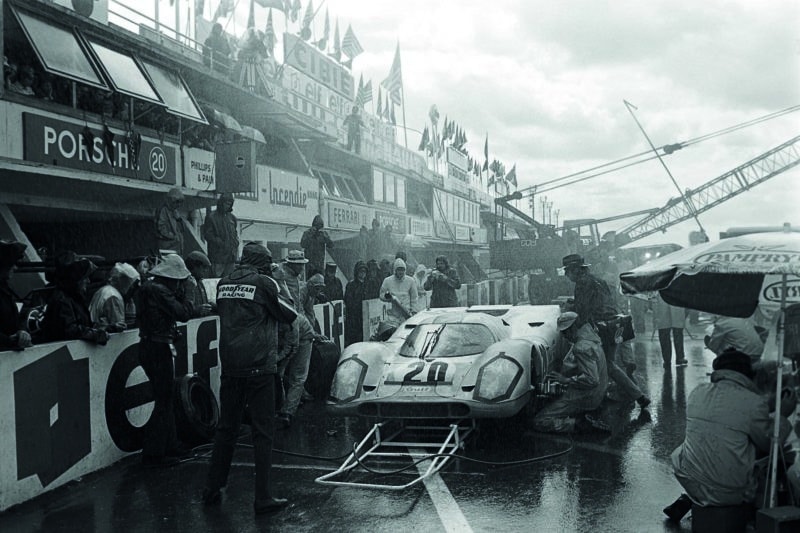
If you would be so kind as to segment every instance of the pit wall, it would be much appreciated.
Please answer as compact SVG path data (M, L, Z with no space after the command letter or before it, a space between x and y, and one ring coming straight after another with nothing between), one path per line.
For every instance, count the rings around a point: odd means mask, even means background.
M110 465L141 449L143 429L152 411L152 389L138 361L138 330L132 330L111 335L107 345L99 346L83 341L58 342L38 345L23 351L0 352L0 460L0 512ZM218 353L219 319L212 316L180 324L181 337L176 344L175 375L196 374L209 383L214 393L218 394L220 370ZM462 306L526 302L527 289L524 278L510 278L462 286L458 293ZM315 306L315 313L323 333L343 349L344 306L341 300ZM364 301L364 329L367 339L385 315L388 304L377 300Z

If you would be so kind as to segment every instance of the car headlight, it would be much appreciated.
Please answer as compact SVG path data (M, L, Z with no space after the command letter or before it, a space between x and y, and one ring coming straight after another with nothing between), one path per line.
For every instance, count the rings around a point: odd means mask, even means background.
M330 396L339 403L349 402L357 398L367 372L367 364L355 357L355 356L344 361L338 366L331 389Z
M509 398L522 376L523 370L520 364L514 359L507 356L503 353L495 357L485 364L479 371L474 395L475 399L484 402L498 402Z

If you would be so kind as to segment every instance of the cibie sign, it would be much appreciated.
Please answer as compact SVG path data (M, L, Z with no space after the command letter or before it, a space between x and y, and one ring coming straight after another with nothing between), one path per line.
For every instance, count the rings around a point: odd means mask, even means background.
M128 143L124 132L114 129L110 130L114 135L111 146L113 150L107 150L102 129L64 121L49 117L23 112L23 156L25 160L72 169L110 174L121 177L150 181L173 185L177 183L175 147L158 143L142 138L137 152L132 143Z

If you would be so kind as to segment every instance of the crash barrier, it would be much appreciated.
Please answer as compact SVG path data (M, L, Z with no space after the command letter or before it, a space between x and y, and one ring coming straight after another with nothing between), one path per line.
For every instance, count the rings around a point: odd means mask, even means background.
M0 471L0 511L109 465L141 449L144 426L153 410L152 389L138 361L138 330L133 330L111 335L107 345L101 346L81 341L60 342L38 345L23 351L11 351L0 354ZM190 426L195 430L202 429L202 420L210 424L213 418L213 408L208 398L201 400L203 391L219 391L218 339L219 330L217 317L207 317L179 325L180 338L176 343L175 367L177 376L196 375L198 380L179 380L179 394L186 394L185 400L194 403L188 414L197 418Z

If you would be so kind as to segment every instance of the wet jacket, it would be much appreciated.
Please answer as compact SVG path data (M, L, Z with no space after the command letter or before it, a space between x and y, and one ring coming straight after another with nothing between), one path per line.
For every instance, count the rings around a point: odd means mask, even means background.
M166 249L175 251L177 254L183 256L183 245L184 241L182 229L182 221L178 209L173 209L166 203L155 212L155 226L158 245L159 249Z
M430 308L455 307L459 305L457 296L455 291L461 287L461 282L457 272L454 268L446 267L445 272L442 272L436 269L427 278L423 286L424 290L432 290L430 302ZM445 277L440 278L437 272Z
M300 299L300 283L299 276L295 276L284 264L275 273L275 278L279 280L279 282L284 284L295 308L299 312L303 311L302 303Z
M92 321L100 327L106 327L110 326L122 330L126 328L125 307L123 297L119 290L110 284L106 284L97 291L92 298L89 307L90 316Z
M328 300L332 302L332 301L343 300L343 293L342 282L334 275L325 277L325 294Z
M767 399L759 394L753 381L741 373L731 370L723 369L712 372L711 382L697 386L689 395L686 411L686 433L684 442L671 454L675 476L693 501L704 506L729 506L754 501L757 481L753 470L757 453L768 454L774 422L769 417ZM783 418L781 436L788 434L788 421Z
M585 272L576 280L574 294L574 305L573 309L578 315L577 321L579 325L586 323L596 324L596 322L612 317L617 313L613 296L607 284L602 280L588 272Z
M14 295L9 286L7 280L0 280L0 350L12 349L13 345L9 337L17 333L20 329L20 321Z
M278 337L278 323L292 323L297 315L294 309L286 302L279 299L280 289L277 282L269 277L258 273L255 267L247 265L240 265L231 274L220 281L217 287L217 307L220 318L220 357L222 365L221 375L235 377L246 377L264 374L275 374L277 370Z
M385 278L382 283L379 292L380 298L386 301L384 297L386 292L390 292L394 297L407 311L411 312L415 309L418 296L416 282L412 277L404 276L402 280L398 280L394 274ZM396 305L392 305L387 312L387 321L395 324L399 324L405 321L407 317L404 316L400 310L396 308Z
M363 341L363 321L362 304L366 297L366 278L364 283L360 282L357 275L359 269L366 269L366 264L362 261L358 261L355 266L353 279L347 284L344 295L345 315L345 345Z
M154 278L145 282L139 289L136 296L137 320L140 338L154 342L165 343L172 343L176 337L176 321L186 322L193 316L193 305L184 294L176 294L173 290L163 284L159 278Z
M221 200L217 205L217 208L207 217L203 225L203 234L208 246L208 257L212 264L231 264L236 262L239 243L239 239L237 233L237 219L232 213L223 211L222 204L225 203Z
M327 232L312 227L303 233L300 243L305 252L305 256L309 261L309 265L315 269L320 273L324 273L325 254L326 248L329 249L333 247L333 243Z
M37 338L37 342L51 342L65 340L82 339L92 328L92 322L89 311L81 296L77 295L74 291L65 289L61 287L57 287L49 298L41 326L40 337Z
M567 394L570 398L580 402L582 408L589 410L597 408L603 399L608 385L608 376L606 362L600 338L590 325L585 324L577 331L577 338L563 365L563 375L570 379Z
M303 314L298 314L295 320L291 324L279 323L278 348L277 361L280 363L283 359L290 358L296 353L300 344L308 344L312 343L315 337L315 332Z

